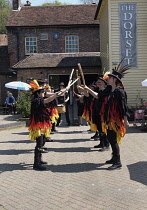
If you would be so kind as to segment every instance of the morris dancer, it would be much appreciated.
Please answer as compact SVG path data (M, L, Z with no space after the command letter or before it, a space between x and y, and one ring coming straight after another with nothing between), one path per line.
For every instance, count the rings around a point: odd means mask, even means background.
M51 112L46 108L45 104L50 102L54 100L58 95L58 93L56 93L48 98L44 99L44 88L39 86L37 81L35 80L34 80L30 82L30 85L32 89L33 96L31 106L31 113L29 131L30 131L29 136L30 136L32 141L35 141L36 139L36 145L34 153L35 152L33 169L38 170L46 170L46 168L41 165L46 163L41 160L42 153L41 155L42 149L43 145L44 147L45 142L45 138L49 136L50 130L52 126L50 118L51 114Z
M108 150L109 146L109 143L105 132L103 132L102 127L100 111L101 112L102 105L105 101L105 97L109 96L108 95L108 92L106 88L105 88L107 84L106 80L107 76L107 74L105 74L105 77L99 77L96 83L99 88L99 89L98 93L92 90L86 86L85 87L85 88L92 96L98 100L95 100L95 104L93 108L94 108L93 113L93 122L96 126L99 133L100 140L100 144L93 147L96 148L100 148L99 152L100 151L103 151Z
M127 129L129 125L128 123L127 116L129 115L128 111L126 94L123 87L121 79L124 74L124 73L128 68L127 66L121 67L120 68L120 63L117 68L113 69L113 70L112 74L108 74L109 77L108 80L109 85L106 87L104 92L105 94L100 113L102 124L102 131L106 133L107 133L107 137L112 149L112 157L110 160L106 161L106 164L112 164L112 166L108 167L108 170L114 170L122 167L122 165L120 159L120 152L119 145L121 142L121 138L123 138L126 132L126 127ZM87 89L89 88L85 87L87 91Z
M106 125L108 129L107 132L107 136L111 146L112 150L112 156L111 160L107 161L106 160L106 164L112 164L112 166L108 167L108 170L114 170L122 167L122 165L120 159L120 150L119 145L121 142L121 138L125 137L126 130L129 126L128 119L127 121L127 116L129 116L127 104L127 99L121 79L124 75L124 73L128 68L127 66L121 67L120 68L121 63L120 63L117 68L116 68L112 70L112 74L108 74L109 77L108 80L109 85L111 85L111 90L109 94L107 104L105 105L104 120L104 125Z
M54 99L54 100L47 104L47 108L48 108L50 112L51 110L51 118L52 124L51 133L52 133L56 132L55 125L56 122L59 117L57 107L57 99ZM49 86L51 85L46 84L45 89L45 95L46 97L50 97L50 96L54 95L54 89ZM54 141L49 138L51 137L48 137L47 140L47 141L51 142L49 141Z

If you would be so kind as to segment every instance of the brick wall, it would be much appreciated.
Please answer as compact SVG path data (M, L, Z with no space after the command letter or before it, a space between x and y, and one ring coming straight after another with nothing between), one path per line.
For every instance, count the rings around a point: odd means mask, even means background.
M51 69L44 68L46 69L41 68L43 69L28 69L18 70L17 73L17 80L20 81L27 82L28 79L33 78L37 80L38 79L49 79L49 75L70 75L72 69L70 68L62 68L64 69L58 68L49 68ZM99 74L97 73L101 72L101 68L100 67L96 67L94 68L82 68L85 75L86 74ZM74 75L72 76L76 78L76 75Z
M99 28L98 26L94 26L90 27L86 26L87 27L69 27L49 28L24 28L12 30L13 29L8 29L8 46L10 58L10 64L11 66L15 64L19 61L25 58L25 37L28 36L37 36L38 53L65 53L65 36L68 35L78 35L79 37L79 52L99 52L100 50L99 44L100 46L99 37ZM47 33L48 35L48 40L40 40L40 34L42 33ZM53 37L54 33L59 33L59 39L54 39ZM19 52L19 57L18 55Z

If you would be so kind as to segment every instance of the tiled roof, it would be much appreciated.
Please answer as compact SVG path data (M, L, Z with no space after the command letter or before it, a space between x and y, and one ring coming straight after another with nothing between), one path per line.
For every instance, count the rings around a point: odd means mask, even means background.
M49 68L72 67L76 67L78 63L82 63L80 64L84 67L92 67L101 66L100 57L99 53L73 53L67 54L69 53L40 53L42 54L37 53L37 54L30 55L30 56L19 62L12 67L14 69L29 68Z
M97 8L97 4L90 4L88 5L85 4L81 5L71 5L51 6L23 6L20 11L12 11L7 26L45 26L49 25L50 26L54 25L58 26L65 25L94 24L98 24L98 20L94 20L94 16Z
M0 46L7 46L8 44L7 35L5 34L0 34Z

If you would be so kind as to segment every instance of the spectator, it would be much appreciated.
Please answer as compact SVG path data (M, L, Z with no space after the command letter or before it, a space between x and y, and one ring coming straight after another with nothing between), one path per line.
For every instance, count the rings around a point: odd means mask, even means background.
M16 109L16 103L15 105L16 101L14 97L13 97L12 93L8 93L8 97L6 97L6 102L5 102L7 107L9 107L8 113L11 114L12 114L12 111L15 115Z
M61 105L65 105L66 109L65 114L67 125L68 126L70 126L69 111L68 106L69 96L67 92L64 93L57 98L58 103L59 107ZM59 113L59 118L58 118L56 126L59 126L61 121L61 113ZM65 88L65 86L63 82L62 81L59 85L59 89L61 90Z
M76 92L73 92L76 97L77 104L78 110L79 125L80 127L82 124L82 117L84 109L84 102L83 97L84 99L84 94L83 93L79 94L81 93L77 94Z

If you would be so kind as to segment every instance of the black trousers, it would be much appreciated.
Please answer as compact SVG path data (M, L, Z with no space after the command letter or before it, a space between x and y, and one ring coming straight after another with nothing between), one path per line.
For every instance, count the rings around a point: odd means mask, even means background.
M107 137L112 149L113 156L117 156L120 155L120 151L119 146L117 142L117 136L116 132L112 130L108 130L107 133Z
M34 152L34 166L40 166L41 162L41 150L44 145L45 145L46 138L43 134L37 138L36 139L36 146Z
M42 135L37 138L36 139L36 147L35 148L41 149L45 144L46 140L46 137L42 134L40 134Z
M107 138L107 135L102 131L102 127L100 115L98 115L95 120L95 124L96 123L100 138L100 143L102 147L108 147L109 146L109 142Z
M7 105L9 108L9 113L15 112L14 113L15 115L16 109L16 105L14 104L11 105Z

